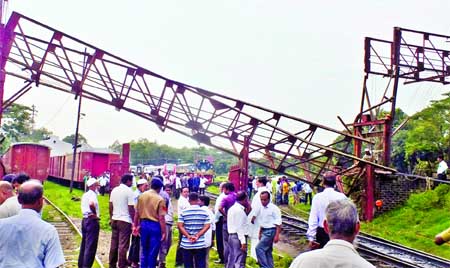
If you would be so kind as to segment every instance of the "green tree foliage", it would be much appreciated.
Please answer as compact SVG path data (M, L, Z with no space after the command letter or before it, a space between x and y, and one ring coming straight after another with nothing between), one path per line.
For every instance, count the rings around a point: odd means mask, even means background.
M63 140L64 141L73 145L75 144L75 134L71 134L73 135L66 136ZM78 144L87 144L87 140L82 134L78 133Z
M53 132L45 128L38 128L40 129L36 129L31 132L30 135L25 138L26 141L38 142L45 139L48 139L49 136L53 134Z
M13 104L5 109L3 113L2 125L2 129L8 139L9 138L12 142L18 142L22 138L31 134L32 127L31 116L31 108L27 106L19 104Z
M450 145L450 96L442 100L433 102L430 106L415 114L412 118L411 127L407 134L405 142L405 147L406 155L409 156L419 151L426 152L445 153L447 156L447 160L450 155L449 149Z
M109 150L110 149L116 152L120 152L121 154L122 150L122 145L117 139L113 144L109 146Z

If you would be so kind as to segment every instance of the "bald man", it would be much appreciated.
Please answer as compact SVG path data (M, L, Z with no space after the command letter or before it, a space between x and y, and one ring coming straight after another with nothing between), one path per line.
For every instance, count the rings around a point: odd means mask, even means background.
M0 181L0 219L3 218L7 218L18 214L21 208L21 206L16 195L14 195L14 192L12 184L6 181Z
M22 184L19 189L18 199L22 207L17 215L4 219L0 219L0 252L7 252L13 249L13 253L9 254L2 254L0 261L0 267L4 268L23 267L55 268L61 266L65 262L62 249L56 228L52 225L42 220L39 214L43 206L43 186L38 180L30 180Z

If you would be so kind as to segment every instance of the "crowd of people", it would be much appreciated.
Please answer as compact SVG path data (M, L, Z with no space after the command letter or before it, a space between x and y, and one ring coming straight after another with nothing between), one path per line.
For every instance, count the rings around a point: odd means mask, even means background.
M223 264L225 268L246 268L247 254L262 268L274 268L273 245L279 241L282 228L281 212L277 205L288 205L291 192L294 204L302 202L311 204L306 235L309 243L309 251L300 254L291 264L290 268L317 267L375 267L359 256L352 243L360 229L357 207L344 194L336 190L336 176L332 173L323 174L322 190L314 195L310 185L303 182L290 183L286 176L280 176L274 184L266 177L250 177L246 191L236 191L234 183L222 182L219 187L220 193L213 208L205 191L207 179L200 175L180 176L171 173L166 176L160 173L150 177L142 176L137 180L133 174L123 174L119 185L110 191L109 202L109 220L112 232L109 255L109 268L140 267L165 268L167 255L171 246L173 231L178 228L178 241L175 262L175 267L198 268L209 267L209 250L216 244L218 258L215 262ZM0 258L0 267L58 267L65 262L56 228L41 219L41 212L43 205L43 187L40 181L32 180L25 174L6 175L0 183L0 249L17 249L13 254L7 254ZM100 233L98 192L108 193L109 177L106 173L98 178L88 176L85 180L85 191L81 197L82 227L82 239L78 259L78 267L93 267ZM447 238L436 237L437 244ZM448 168L440 161L440 169ZM131 190L134 183L136 190Z

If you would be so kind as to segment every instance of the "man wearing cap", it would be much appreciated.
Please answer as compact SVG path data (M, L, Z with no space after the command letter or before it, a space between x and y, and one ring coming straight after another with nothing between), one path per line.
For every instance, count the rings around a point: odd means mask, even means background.
M92 267L94 261L98 243L99 233L100 228L99 225L99 207L96 190L97 190L98 184L96 179L91 177L87 180L86 185L88 191L83 194L81 201L81 209L83 217L82 224L82 240L80 248L80 252L78 260L78 267L82 268L87 267Z
M140 253L140 239L139 235L132 235L130 248L128 256L128 260L131 262L131 266L134 268L135 267L139 267ZM149 189L149 185L147 180L145 179L139 179L137 182L137 188L134 193L134 198L135 210L137 205L138 199L143 193Z
M346 196L342 193L335 191L334 188L336 181L336 177L334 173L328 173L324 175L323 184L325 188L322 192L317 194L313 197L312 202L310 214L309 218L308 223L307 237L309 241L309 247L312 249L322 248L329 241L329 237L324 229L325 209L331 201L346 199Z
M161 180L156 178L151 180L151 189L145 192L139 197L136 208L136 211L133 223L133 235L137 235L140 234L142 251L141 258L141 268L154 268L157 263L157 257L160 249L161 243L165 239L166 233L165 215L167 210L165 200L159 194L163 184Z

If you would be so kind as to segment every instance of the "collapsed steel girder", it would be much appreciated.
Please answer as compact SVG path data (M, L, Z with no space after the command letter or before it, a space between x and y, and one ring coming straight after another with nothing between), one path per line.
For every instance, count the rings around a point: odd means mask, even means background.
M301 180L305 179L294 172L298 169L303 169L312 175L310 182L318 183L323 172L334 169L335 162L346 163L358 161L373 165L384 170L395 170L361 159L336 148L346 148L355 140L363 144L369 143L365 139L305 120L274 111L233 98L179 82L162 76L36 21L14 12L6 25L3 40L10 45L10 51L4 54L9 66L15 66L20 68L6 68L6 75L25 81L25 86L11 94L8 99L4 100L2 108L8 107L23 94L30 89L33 83L37 86L42 85L97 101L134 114L157 124L162 131L168 129L192 138L197 141L239 157L244 144L244 139L248 139L248 147L249 161ZM319 138L330 134L334 136L343 135L340 140L324 145L319 142ZM273 167L265 158L269 152Z

